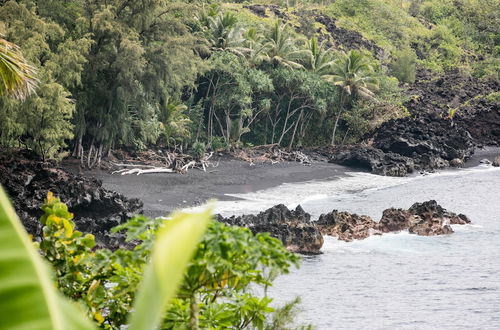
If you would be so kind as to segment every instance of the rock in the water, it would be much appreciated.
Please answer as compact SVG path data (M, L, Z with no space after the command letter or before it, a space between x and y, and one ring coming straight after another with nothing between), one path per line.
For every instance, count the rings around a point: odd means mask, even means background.
M336 237L340 240L349 241L360 239L364 239L372 235L379 235L383 233L396 232L407 230L411 233L424 236L444 235L454 233L450 224L466 224L471 222L464 214L457 214L445 210L433 200L422 203L416 203L408 210L390 208L384 211L381 220L377 223L367 216L360 216L346 212L339 212L336 210L326 214L322 214L316 223L318 227L324 235L328 235Z
M226 218L218 215L217 220L226 224L245 227L249 228L254 234L258 233L267 232L273 237L280 239L288 250L296 253L313 254L319 254L323 243L323 237L317 226L310 220L310 215L299 206L294 210L289 210L285 205L281 204L273 207L256 215L233 216Z
M383 211L382 219L377 223L376 228L384 233L400 231L408 229L409 226L415 222L415 218L413 214L409 211L400 209L391 208Z
M348 241L364 239L375 233L374 229L377 223L367 216L360 216L356 214L351 214L347 212L341 212L334 210L331 212L326 214L322 214L316 223L322 234L337 237L339 240Z
M489 165L493 163L488 159L484 158L486 159L482 159L478 162L482 164L486 164Z
M462 214L456 214L443 208L434 200L431 200L426 202L413 204L410 208L409 211L415 215L419 216L423 218L427 215L430 214L432 218L443 218L443 222L446 222L450 224L458 224L460 225L467 224L471 222L466 215Z
M43 213L40 208L43 204L49 190L68 205L69 209L74 215L74 221L78 230L95 235L98 245L116 249L123 242L122 235L111 235L109 231L113 227L123 222L142 209L142 202L137 199L129 199L118 193L104 189L101 182L96 179L74 175L49 163L42 163L35 154L27 151L14 152L3 150L0 154L0 182L4 187L10 197L19 216L28 232L35 237L42 237L42 225L38 219Z
M500 156L498 156L496 157L495 158L493 162L492 165L496 167L500 167Z

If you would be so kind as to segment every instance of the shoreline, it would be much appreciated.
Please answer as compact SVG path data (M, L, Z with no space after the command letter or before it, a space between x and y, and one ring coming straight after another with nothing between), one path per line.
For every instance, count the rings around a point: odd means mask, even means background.
M146 216L153 217L164 216L174 210L195 207L211 199L216 199L220 201L237 201L241 199L227 194L236 194L251 193L276 187L288 183L303 183L312 181L333 180L342 178L347 176L346 172L368 172L358 169L325 162L316 162L310 165L304 165L298 162L283 162L275 164L265 163L251 164L245 161L223 156L219 161L218 167L210 168L205 172L193 168L185 174L169 174L159 173L138 175L129 175L111 174L107 171L99 170L85 172L85 175L97 178L102 181L104 188L112 190L122 194L129 198L137 198L144 202L143 212ZM463 168L469 168L479 165L481 160L485 158L492 160L496 156L500 156L500 147L486 147L481 149L477 149L470 159L464 164ZM438 171L456 170L454 168L446 168ZM409 176L421 175L417 172ZM69 170L73 169L65 167Z
M304 165L298 162L283 162L275 164L263 163L250 165L248 162L231 158L224 157L220 159L218 167L210 168L205 172L193 168L185 174L171 174L157 173L138 175L129 175L111 174L106 171L100 170L89 171L83 174L101 180L104 188L116 191L130 198L139 198L144 204L143 212L146 216L153 217L163 216L175 210L198 206L211 199L216 199L220 201L235 201L240 199L227 194L249 193L276 187L285 183L297 183L315 180L332 180L347 176L346 173L354 170L340 165L323 162L319 162L308 165Z

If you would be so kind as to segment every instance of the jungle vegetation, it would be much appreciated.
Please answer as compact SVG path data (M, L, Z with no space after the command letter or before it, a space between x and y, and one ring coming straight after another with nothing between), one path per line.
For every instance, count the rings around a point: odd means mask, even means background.
M208 1L168 0L2 0L0 4L0 26L2 54L11 51L22 58L20 70L27 78L16 99L4 94L0 99L0 145L24 147L34 150L44 158L60 158L70 155L84 159L89 167L94 166L114 148L124 147L140 151L154 145L201 152L207 148L216 149L276 143L284 147L318 146L353 142L385 120L406 115L404 85L414 83L417 67L440 72L459 69L464 75L498 79L499 63L499 45L498 2L494 0L415 0L259 1L260 5L278 5L278 13L265 6L260 16L249 7L250 3ZM340 28L356 32L363 46L349 48L316 19L319 14L328 17ZM5 84L17 84L12 78L5 76ZM36 70L36 86L33 74Z

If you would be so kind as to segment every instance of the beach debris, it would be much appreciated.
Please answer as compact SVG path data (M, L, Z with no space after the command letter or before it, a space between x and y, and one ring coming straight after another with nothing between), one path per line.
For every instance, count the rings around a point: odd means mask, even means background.
M269 163L274 164L286 161L298 162L305 165L311 165L312 161L307 155L300 151L294 150L289 151L282 148L277 144L268 144L266 145L262 145L249 148L235 150L231 153L233 157L249 162L252 165L256 163Z
M110 161L109 163L112 169L116 169L111 172L111 174L131 175L132 174L138 175L156 173L179 173L184 174L190 169L195 168L206 172L208 167L218 167L218 162L215 163L210 160L213 156L215 152L206 153L200 158L193 157L193 156L177 152L165 151L157 151L148 150L146 151L136 153L133 157L120 155L123 162L116 162Z

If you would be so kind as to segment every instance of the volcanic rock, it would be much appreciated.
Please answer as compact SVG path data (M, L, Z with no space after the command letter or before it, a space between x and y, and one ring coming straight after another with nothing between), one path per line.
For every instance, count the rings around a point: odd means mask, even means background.
M456 214L443 208L434 200L430 200L422 203L416 203L411 206L409 210L413 214L421 217L422 218L442 218L444 222L451 224L455 224L462 225L467 224L471 222L466 215L462 214Z
M367 216L360 216L346 212L340 212L336 210L326 214L322 214L316 223L322 234L336 237L340 240L349 242L353 240L364 239L372 235L379 235L383 233L396 232L407 230L411 233L423 236L429 236L451 234L453 230L450 225L455 224L466 224L471 222L464 214L456 214L446 210L439 205L433 200L422 203L416 203L408 210L390 208L384 211L381 219L378 223Z
M271 236L279 239L289 251L307 254L319 254L323 243L323 238L318 228L314 223L310 221L310 215L299 206L294 210L289 210L285 205L280 204L266 210L256 215L233 216L226 218L219 215L215 218L219 221L229 225L247 227L255 234L257 233L268 232Z
M329 162L352 167L365 169L375 174L391 176L404 176L414 171L414 163L411 158L390 152L386 153L379 149L368 146L355 146L357 147L346 148L333 154Z
M496 167L500 167L500 156L498 156L496 157L495 158L493 162L492 165Z
M322 214L316 223L322 234L337 237L339 240L348 241L364 239L377 232L373 229L376 227L377 223L367 216L360 216L356 214L352 214L347 212L341 212L334 210L331 212L326 214Z
M70 173L49 162L43 162L34 154L28 151L12 151L2 150L0 156L0 182L6 190L19 216L28 232L36 238L42 236L42 225L38 219L43 213L40 209L49 191L53 192L55 196L68 205L69 209L74 215L74 221L77 229L83 232L95 234L97 245L116 249L123 241L122 235L113 235L109 233L110 229L124 222L142 209L142 202L137 199L129 199L120 194L103 188L100 180L79 176Z
M431 115L414 118L408 117L388 121L381 125L377 130L373 137L374 143L374 147L380 149L385 152L390 152L414 159L416 169L430 170L442 167L449 166L449 161L456 159L462 161L466 160L474 153L474 146L470 134L462 128L453 125L451 121Z
M447 118L449 109L457 109L453 120L456 125L469 132L476 143L484 145L500 145L500 106L493 96L488 98L500 89L500 81L496 79L480 79L469 75L465 75L456 70L452 70L442 74L438 74L426 69L418 69L415 83L407 88L406 94L411 95L408 101L404 104L413 116L432 114Z
M384 233L392 232L396 232L408 229L416 220L413 213L409 211L400 209L391 208L383 211L382 219L377 223L376 228Z

